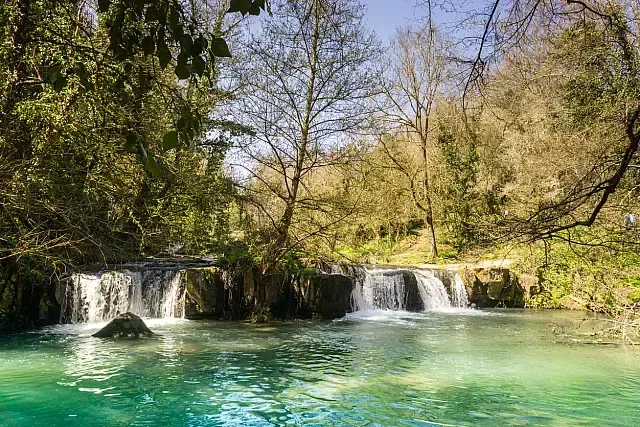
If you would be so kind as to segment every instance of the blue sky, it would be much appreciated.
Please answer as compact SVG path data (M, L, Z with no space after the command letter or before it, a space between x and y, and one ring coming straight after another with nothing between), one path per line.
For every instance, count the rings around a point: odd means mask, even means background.
M398 26L420 23L426 15L426 10L416 6L420 3L420 0L362 0L367 8L365 18L368 24L376 33L383 43L388 43L390 39L395 33ZM445 12L442 8L434 7L432 12L434 20L438 25L449 24L456 18L455 14L451 12ZM467 9L474 3L470 1L461 1L462 9Z
M396 27L416 22L425 15L423 11L415 8L416 0L368 0L364 1L367 7L366 20L368 24L376 33L381 40L386 44L395 33Z
M422 1L418 0L361 0L366 7L365 20L368 26L373 29L383 43L386 45L395 34L397 27L423 22L426 12L424 9L417 6ZM436 6L433 11L435 22L440 25L449 23L455 18L454 14L450 12L446 12ZM249 21L249 28L259 26L260 19L252 19L248 15ZM459 3L473 3L473 0L463 0ZM264 15L261 19L268 19Z

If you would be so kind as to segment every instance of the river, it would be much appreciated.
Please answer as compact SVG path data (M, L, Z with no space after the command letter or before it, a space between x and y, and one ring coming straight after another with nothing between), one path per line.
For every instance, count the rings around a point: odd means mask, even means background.
M295 321L257 325L247 323L151 319L148 324L159 336L140 340L104 340L91 337L100 324L60 325L36 331L0 337L0 426L85 426L120 425L143 426L268 426L291 425L322 426L431 426L449 425L640 426L640 353L637 348L579 344L554 336L550 323L577 321L585 314L559 311L507 310L475 310L450 308L422 313L375 310L357 312L335 322Z

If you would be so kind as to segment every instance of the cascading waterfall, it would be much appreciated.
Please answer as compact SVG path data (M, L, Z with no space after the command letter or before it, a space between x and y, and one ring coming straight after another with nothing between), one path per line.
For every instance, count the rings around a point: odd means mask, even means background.
M94 274L73 274L68 281L62 306L61 317L61 323L92 323L108 321L120 314L129 311L142 317L153 318L161 318L184 317L184 271L168 270L152 270L136 271L123 270L103 272Z
M444 273L451 280L450 293L441 279L432 270L412 269L384 269L368 268L361 266L331 266L331 274L345 274L354 278L354 287L351 298L352 311L383 310L420 310L425 311L453 307L465 309L468 305L468 298L462 278L456 273L448 272Z
M405 282L402 272L391 270L376 270L368 271L365 275L360 287L352 293L352 306L357 310L383 309L388 310L405 310Z
M469 301L465 286L461 277L458 273L455 273L453 283L451 295L452 303L455 307L469 307Z
M452 305L443 282L430 271L424 271L414 270L412 271L416 278L420 295L422 299L424 310L432 310L440 308L447 308L452 306Z

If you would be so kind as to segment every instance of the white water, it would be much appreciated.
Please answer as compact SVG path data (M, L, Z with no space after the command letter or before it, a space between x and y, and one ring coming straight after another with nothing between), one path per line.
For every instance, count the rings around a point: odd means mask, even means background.
M367 273L362 284L356 284L356 289L352 294L352 303L357 310L366 310L379 309L401 311L405 309L405 284L403 275L401 271L389 270L366 270Z
M409 270L397 269L370 269L363 267L350 267L350 274L354 279L355 283L351 298L353 312L372 313L382 310L404 312L409 304L411 283L405 283L407 276L411 275L415 276L417 288L422 305L422 311L443 310L454 308L466 308L468 304L468 297L461 277L456 273L451 273L451 296L447 290L441 279L436 276L433 271L413 269Z
M456 307L469 307L469 302L467 293L462 279L460 275L456 273L454 276L454 283L452 287L452 295L451 293L452 304Z
M184 271L158 270L135 271L124 270L120 271L111 271L94 274L74 274L68 282L62 307L61 323L97 323L109 321L121 313L130 312L145 318L177 318L184 317Z
M451 307L452 305L444 285L442 281L438 278L430 271L424 271L414 270L413 272L417 280L418 287L423 303L424 311Z

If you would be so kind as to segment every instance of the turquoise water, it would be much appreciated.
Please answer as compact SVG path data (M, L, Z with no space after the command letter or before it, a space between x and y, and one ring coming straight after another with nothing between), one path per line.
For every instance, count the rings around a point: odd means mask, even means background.
M459 311L419 314L374 312L368 317L329 322L298 322L264 325L194 321L148 322L159 335L156 339L116 341L91 338L96 326L63 326L0 338L0 426L87 426L118 425L151 426L204 426L208 425L407 426L460 425L487 426L640 426L640 354L637 348L570 344L557 341L547 324L581 316L575 313L515 311Z

